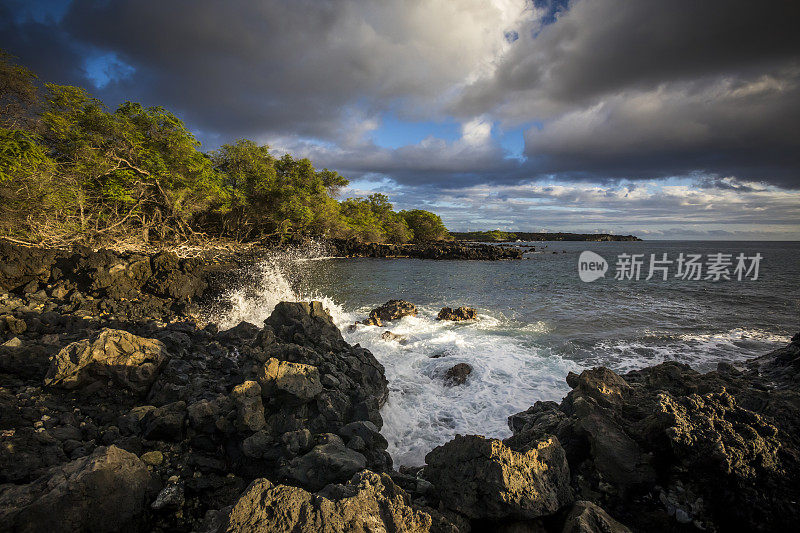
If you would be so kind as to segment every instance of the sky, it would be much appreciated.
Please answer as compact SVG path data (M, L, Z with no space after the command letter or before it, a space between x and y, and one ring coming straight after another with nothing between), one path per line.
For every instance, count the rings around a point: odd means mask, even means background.
M800 2L717 0L381 0L71 0L0 0L0 45L46 81L83 86L112 106L126 100L164 106L183 118L207 151L244 136L268 145L276 152L311 158L316 166L334 169L352 180L343 197L383 192L398 209L423 208L439 213L450 230L504 230L635 234L646 239L800 240L800 9Z

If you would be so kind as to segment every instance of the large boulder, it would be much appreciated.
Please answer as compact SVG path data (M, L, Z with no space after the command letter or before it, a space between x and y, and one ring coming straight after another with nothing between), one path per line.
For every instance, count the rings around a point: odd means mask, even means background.
M501 441L480 436L457 436L453 440L432 450L426 457L425 478L432 483L439 498L446 507L474 519L535 518L553 513L572 501L569 467L563 450L555 437L546 438L530 444L524 452L516 452L505 446Z
M367 466L366 459L364 455L346 447L339 437L331 434L321 436L326 442L319 444L306 454L292 460L284 470L284 474L312 490L318 490L331 483L344 481Z
M346 485L331 485L316 495L297 487L274 484L266 479L256 479L234 505L220 531L235 533L258 531L305 533L329 532L366 533L386 531L409 532L429 532L434 522L430 514L413 508L409 496L394 484L389 476L364 471L354 476Z
M312 365L282 361L271 357L265 364L258 376L258 380L261 386L262 394L268 396L280 393L285 393L302 402L308 402L322 392L323 388L320 379L318 368Z
M105 329L91 338L72 343L61 350L53 359L45 379L45 385L70 389L75 389L97 382L105 383L110 381L137 394L143 395L147 393L158 376L158 372L169 357L165 347L160 341L140 337L125 331L112 329Z
M417 311L415 305L409 302L402 300L391 300L372 310L369 315L369 320L374 321L375 325L379 326L384 322L395 320L407 316L417 316Z
M148 497L154 494L157 488L145 464L133 454L114 446L97 449L90 455L54 468L34 482L26 485L5 485L0 488L0 530L35 533L45 531L53 533L79 531L96 532L129 531L138 530L142 525Z
M475 320L478 318L477 311L473 308L463 306L458 308L443 307L437 315L437 320L458 321Z
M565 520L562 533L631 533L628 528L613 518L600 507L591 502L585 501L576 501L573 505Z

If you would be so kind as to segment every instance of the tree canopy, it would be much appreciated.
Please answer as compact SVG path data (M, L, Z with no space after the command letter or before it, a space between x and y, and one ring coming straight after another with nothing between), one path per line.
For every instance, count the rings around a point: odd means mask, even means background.
M111 110L81 87L49 84L38 86L36 76L26 68L12 63L9 55L0 52L0 234L45 243L93 242L111 239L176 242L206 236L251 240L289 235L356 238L364 241L400 243L448 238L448 233L437 214L419 210L395 212L387 196L377 193L364 198L335 199L349 181L334 171L315 168L311 161L286 154L277 158L269 147L245 138L203 154L199 142L176 115L160 106L148 107L128 101Z

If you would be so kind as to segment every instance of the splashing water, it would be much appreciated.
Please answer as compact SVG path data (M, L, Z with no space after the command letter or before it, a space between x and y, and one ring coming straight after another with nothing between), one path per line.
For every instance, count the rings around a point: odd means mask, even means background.
M497 335L504 328L501 321L485 314L476 322L462 324L435 320L438 309L421 307L417 317L406 317L390 324L393 332L406 338L404 343L383 340L380 335L387 329L361 325L352 330L347 327L370 312L368 307L345 311L340 304L309 289L298 274L304 261L316 258L302 257L295 253L269 255L245 274L247 282L230 290L220 299L226 309L213 317L222 330L232 327L243 321L261 325L280 301L322 301L347 341L368 348L384 366L390 389L389 399L382 410L384 421L382 432L389 442L389 451L397 464L415 465L424 463L424 455L434 447L451 440L456 433L479 433L501 438L511 435L506 420L509 415L525 409L538 400L558 400L569 390L563 379L567 372L579 368L573 363L553 355L540 353L510 336ZM460 386L448 386L443 378L446 371L457 363L468 363L473 369L466 383ZM541 328L540 324L531 326L532 331Z
M431 449L450 440L457 433L503 438L510 435L506 418L542 400L559 400L570 390L565 381L566 373L603 365L621 373L671 360L686 363L701 371L713 370L719 361L740 362L785 344L789 340L797 302L793 289L781 292L766 284L673 287L654 284L588 286L564 274L575 267L568 254L546 255L539 262L525 261L510 263L363 260L325 261L325 250L316 248L269 255L245 273L243 281L223 296L208 318L226 329L244 320L260 326L280 301L322 301L347 341L368 348L384 366L391 394L381 412L384 420L383 432L396 465L420 465ZM382 328L350 324L366 317L370 309L397 296L417 303L418 315L394 321ZM457 302L483 304L477 322L455 323L435 320L439 307ZM473 369L465 384L448 387L442 376L456 363L468 363ZM786 288L782 277L795 277L775 268L770 282ZM387 329L406 338L404 343L380 337ZM587 243L576 243L576 253Z

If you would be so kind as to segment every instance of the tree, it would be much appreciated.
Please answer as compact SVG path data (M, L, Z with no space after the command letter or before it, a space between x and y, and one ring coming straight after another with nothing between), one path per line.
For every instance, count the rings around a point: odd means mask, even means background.
M11 129L29 129L31 125L30 109L38 102L38 89L35 83L36 75L25 67L12 63L13 57L0 48L0 127Z
M422 242L442 240L449 240L449 233L439 216L431 212L423 210L416 209L408 211L400 211L399 215L403 218L412 232L415 242Z

